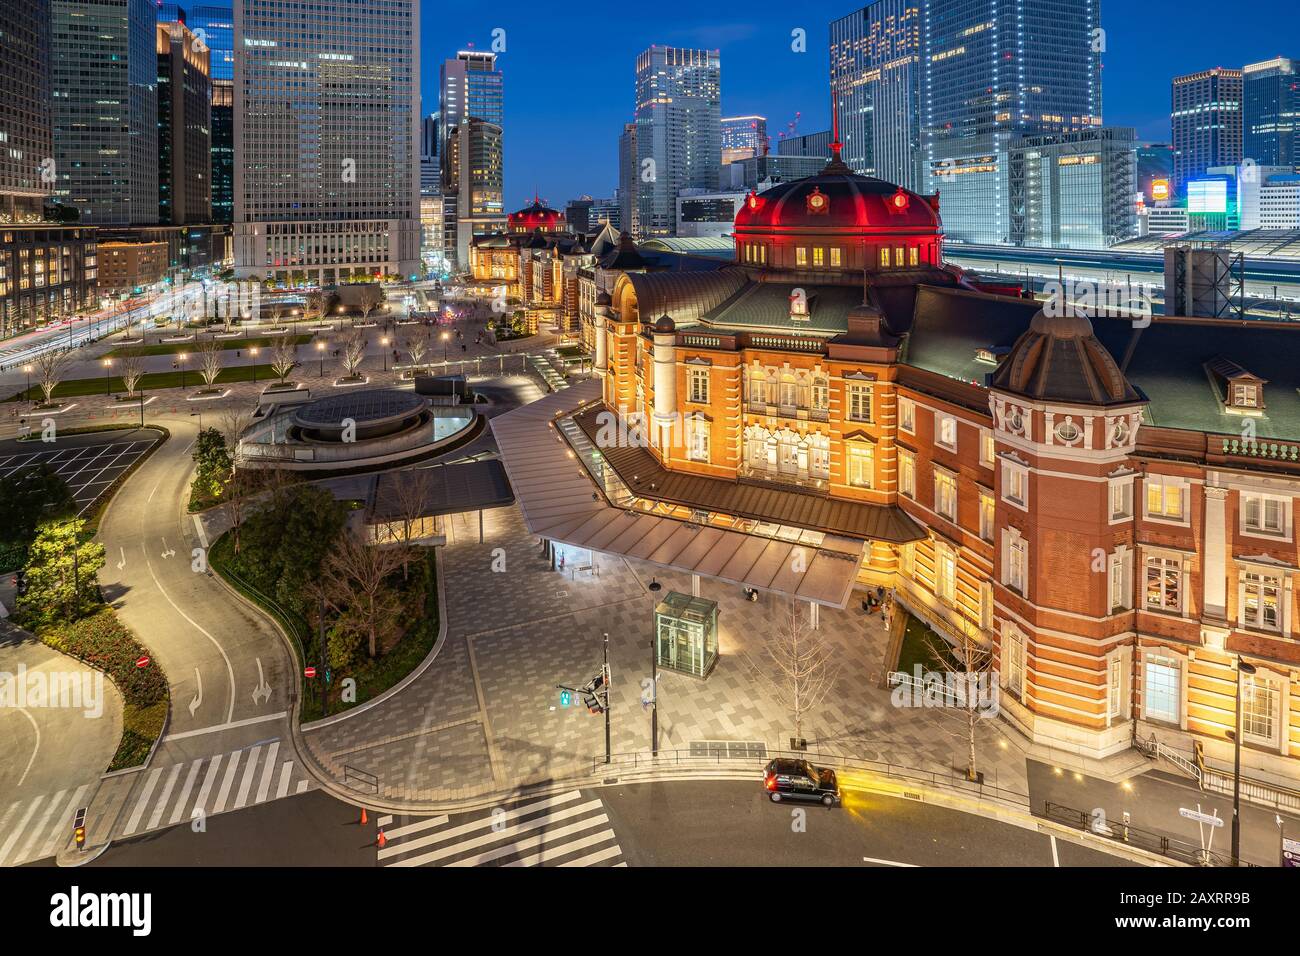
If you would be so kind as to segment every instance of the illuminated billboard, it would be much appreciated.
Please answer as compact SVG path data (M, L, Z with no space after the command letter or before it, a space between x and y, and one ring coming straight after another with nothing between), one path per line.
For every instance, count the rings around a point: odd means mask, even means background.
M1150 186L1151 198L1155 201L1163 201L1170 199L1170 185L1168 179L1153 179Z
M1227 181L1222 179L1192 180L1187 184L1188 212L1192 214L1226 213L1228 200Z

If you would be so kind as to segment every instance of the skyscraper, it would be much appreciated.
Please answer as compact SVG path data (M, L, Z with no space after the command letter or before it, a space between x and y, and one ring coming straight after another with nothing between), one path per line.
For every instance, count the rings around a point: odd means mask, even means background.
M234 32L233 9L229 4L185 6L183 21L189 29L208 49L210 56L210 75L213 80L233 81L234 67Z
M718 190L721 162L720 59L718 51L653 46L636 58L636 117L638 236L646 238L672 235L675 229L677 193L684 188Z
M57 169L52 151L50 9L49 0L28 0L23 4L0 4L0 131L0 224L0 340L44 321L92 304L96 290L95 229L51 221L54 211L46 212L46 203L55 186Z
M470 267L469 248L474 237L504 232L506 228L506 216L504 211L502 130L499 125L474 118L462 118L447 140L447 164L451 180L455 185L456 263L462 271Z
M441 195L440 144L440 112L434 112L423 119L421 123L420 152L420 191L422 196Z
M234 211L234 93L233 80L213 79L212 84L211 115L211 194L212 222L232 224Z
M209 48L197 39L182 22L159 22L156 31L158 69L157 82L159 159L158 164L159 222L177 225L208 222L211 217L212 147L211 136L211 111L212 89L209 74Z
M318 0L310 4L269 4L261 0L236 0L235 35L241 38L235 62L235 275L329 284L357 274L416 274L420 255L419 188L419 0Z
M1017 137L1069 133L1101 126L1101 65L1098 0L921 0L921 112L922 182L926 192L942 191L944 232L952 238L970 242L1006 243L1012 235L1009 150Z
M832 93L838 110L844 162L857 172L885 179L913 190L920 187L921 154L922 0L880 0L830 24L830 69Z
M1171 92L1171 129L1174 154L1173 187L1177 195L1182 195L1187 181L1203 175L1209 167L1235 165L1242 160L1242 70L1216 68L1173 78Z
M496 56L492 52L460 51L455 58L445 60L442 65L440 79L440 150L444 191L456 188L448 175L448 154L447 142L463 119L478 119L504 129L504 88L503 74L496 68Z
M156 22L152 0L53 0L51 31L54 149L58 178L56 196L79 210L82 223L93 225L153 224L158 221L158 134Z
M638 224L638 189L640 178L637 138L637 123L629 123L624 126L619 138L619 184L617 189L620 207L620 229L634 236L639 235Z
M1300 126L1300 74L1297 70L1297 60L1278 56L1271 60L1246 65L1242 72L1242 155L1261 166L1294 166L1300 163L1300 150L1297 146L1297 130Z
M763 155L769 144L765 117L754 115L721 118L722 153L721 160L723 164Z

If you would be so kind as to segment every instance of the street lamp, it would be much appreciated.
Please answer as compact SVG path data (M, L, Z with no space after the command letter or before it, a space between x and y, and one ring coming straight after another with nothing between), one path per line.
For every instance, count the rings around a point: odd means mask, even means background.
M111 378L110 371L112 363L112 358L106 358L102 361L106 371L106 396L111 395Z
M182 378L182 390L185 391L185 380L186 364L188 356L185 352L178 353L178 362L181 370Z
M657 704L658 696L657 669L657 635L652 631L652 638L650 642L652 658L651 691L652 695L651 706L652 721L651 732L652 756L657 756L658 748ZM652 596L652 627L653 625L653 606L657 604L657 596L663 585L653 578L647 587Z
M255 385L257 381L257 376L256 357L258 353L258 349L255 345L249 348L252 364L252 380Z
M1235 731L1230 735L1234 744L1234 775L1232 827L1231 832L1232 866L1240 866L1240 776L1242 724L1241 697L1242 675L1253 676L1257 670L1255 666L1238 658L1236 673L1235 704Z
M451 334L447 331L443 331L441 334L441 338L444 345L444 365L447 365L449 360L448 355L448 342Z
M317 342L316 347L319 354L320 362L320 377L324 377L324 351L326 346L326 342Z
M389 344L389 338L385 336L380 339L383 350L384 372L387 372L387 348Z
M31 373L33 369L32 365L28 364L23 366L23 370L26 374L26 389L24 396L26 400L31 400Z

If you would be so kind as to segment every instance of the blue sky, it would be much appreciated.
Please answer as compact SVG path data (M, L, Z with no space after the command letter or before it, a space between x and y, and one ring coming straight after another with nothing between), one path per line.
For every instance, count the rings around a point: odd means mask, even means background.
M642 4L634 2L558 4L501 0L492 4L425 1L422 16L423 93L426 112L435 109L440 62L468 44L490 49L494 28L505 29L506 49L498 61L505 75L507 208L520 208L537 192L556 207L581 194L611 196L617 177L617 134L633 112L635 56L651 44L711 47L721 50L723 115L756 113L766 116L772 138L800 113L799 131L811 132L829 127L828 24L856 8L851 4L754 0L732 5L664 0ZM1107 50L1103 60L1103 107L1106 124L1135 126L1141 138L1168 141L1169 79L1174 75L1215 66L1235 66L1280 55L1300 58L1300 22L1294 0L1266 0L1228 5L1208 0L1147 0L1145 4L1102 1L1102 23L1107 32ZM792 53L790 35L797 26L807 31L807 53Z

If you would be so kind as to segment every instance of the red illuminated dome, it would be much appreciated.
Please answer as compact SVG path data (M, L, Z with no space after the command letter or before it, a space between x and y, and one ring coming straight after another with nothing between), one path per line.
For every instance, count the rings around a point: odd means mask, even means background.
M530 233L540 229L544 232L558 232L566 229L566 221L563 213L545 206L539 199L535 198L533 203L526 207L508 215L508 230L513 233Z
M855 174L835 156L819 175L780 184L747 196L735 219L734 233L738 263L782 270L874 270L934 267L941 265L941 225L938 196L927 197L880 179Z

